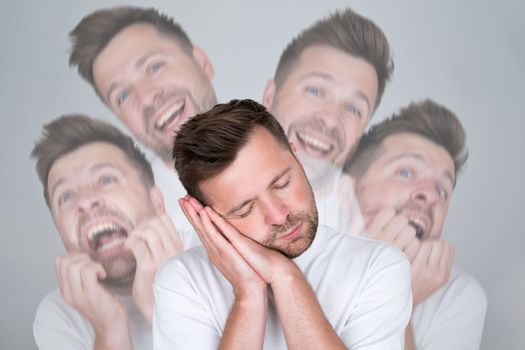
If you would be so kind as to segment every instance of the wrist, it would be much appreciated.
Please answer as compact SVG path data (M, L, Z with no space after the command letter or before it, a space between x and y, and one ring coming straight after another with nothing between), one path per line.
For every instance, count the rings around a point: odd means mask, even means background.
M94 324L93 325L95 333L95 341L98 345L95 349L114 349L118 348L126 349L128 342L130 345L130 334L128 320L128 316L126 310L120 310L112 319L102 323Z

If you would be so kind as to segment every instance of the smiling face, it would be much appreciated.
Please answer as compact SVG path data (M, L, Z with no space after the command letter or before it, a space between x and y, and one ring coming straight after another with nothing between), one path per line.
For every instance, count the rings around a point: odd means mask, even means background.
M269 83L265 92L264 103L280 122L290 141L295 144L301 159L305 158L318 160L316 165L304 167L311 181L315 178L321 164L340 167L356 145L370 119L376 105L378 86L377 76L374 67L364 60L350 55L340 50L327 46L311 46L304 51L281 86L277 88L273 82Z
M160 34L152 25L141 23L128 26L115 36L99 54L93 64L93 73L95 85L99 93L110 108L141 142L156 153L166 162L170 162L173 136L187 119L210 108L217 102L210 80L213 76L213 69L204 52L198 48L194 48L192 55L181 48L173 38Z
M48 185L51 213L64 245L68 251L82 251L88 253L93 260L102 264L108 276L105 282L113 285L130 286L133 280L136 263L133 253L122 246L127 236L137 225L163 210L162 198L157 188L147 189L136 170L122 151L109 143L95 142L85 145L57 159L50 168L48 179Z
M355 181L355 190L366 225L383 207L394 207L398 212L407 217L415 228L418 235L424 239L431 238L440 238L451 197L453 191L455 178L454 164L452 158L444 148L425 138L411 133L393 134L386 138L378 151L379 153L362 176Z
M239 232L263 245L276 250L291 258L298 256L311 245L317 229L317 213L312 191L301 166L290 150L284 147L265 129L256 127L250 135L247 143L239 152L233 163L218 175L202 183L200 187L210 206L233 225Z

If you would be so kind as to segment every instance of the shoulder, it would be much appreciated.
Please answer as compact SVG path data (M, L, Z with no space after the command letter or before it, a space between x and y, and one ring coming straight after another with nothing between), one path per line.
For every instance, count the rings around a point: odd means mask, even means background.
M94 336L94 331L90 323L73 308L66 303L57 288L46 295L39 304L33 323L33 332L36 343L40 349L72 348L79 349L88 349L92 347Z
M342 274L353 276L353 278L360 276L365 279L370 276L377 276L378 273L385 274L387 270L393 277L403 282L410 281L410 265L405 255L396 247L371 239L343 234L325 226L320 226L317 233L320 240L314 249L317 249L313 263L318 264L326 263L327 268L338 270Z
M207 252L203 246L196 246L180 253L170 258L162 265L157 273L154 283L154 288L158 291L163 290L167 292L171 292L176 290L180 292L184 290L187 292L204 289L212 282L223 279L222 275L212 264L208 258Z
M455 268L452 271L449 281L441 288L425 300L416 306L414 312L415 319L424 319L430 315L440 315L442 318L449 314L451 318L462 314L464 318L468 315L474 318L484 319L487 306L487 297L480 283L474 277L462 270Z

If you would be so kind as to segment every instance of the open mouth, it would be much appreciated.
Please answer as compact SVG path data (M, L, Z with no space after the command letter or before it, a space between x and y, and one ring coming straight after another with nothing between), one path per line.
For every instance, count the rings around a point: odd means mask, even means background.
M422 238L425 232L426 226L425 222L418 218L413 217L415 218L409 218L409 224L415 228L416 232L416 237L420 239Z
M106 252L112 249L122 245L126 239L128 235L126 229L114 223L110 222L104 222L91 227L87 233L87 237L90 247L93 251L100 252Z
M157 120L155 124L155 128L160 131L163 131L166 127L177 119L181 116L184 110L185 106L185 100L183 99L177 103L172 106L161 115Z
M332 144L309 133L301 131L297 131L296 134L297 138L302 145L308 152L318 156L325 157L331 153L334 148L333 144Z

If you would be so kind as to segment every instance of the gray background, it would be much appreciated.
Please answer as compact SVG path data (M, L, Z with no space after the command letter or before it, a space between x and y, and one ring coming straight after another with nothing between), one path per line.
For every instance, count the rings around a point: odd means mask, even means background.
M446 227L446 237L456 245L456 263L477 277L484 287L490 301L481 349L523 349L522 333L525 329L525 284L524 267L525 263L523 227L524 191L520 184L525 179L523 126L525 62L525 5L517 1L437 1L432 3L421 1L278 1L167 1L129 2L138 5L152 5L175 17L187 31L193 40L208 52L216 71L214 83L220 102L240 97L260 100L265 83L271 77L279 55L285 44L299 31L336 8L348 5L376 22L385 32L392 46L396 66L393 82L387 89L382 104L372 121L377 121L414 99L431 97L454 110L466 127L471 154L470 161L457 185ZM64 251L41 194L42 190L29 155L35 140L39 137L42 124L64 113L82 112L116 122L84 81L67 66L68 33L82 16L99 7L118 3L114 1L75 2L71 1L28 1L10 2L3 0L0 6L0 74L2 185L0 220L3 228L0 252L0 349L35 349L31 327L33 314L41 297L55 286L53 256Z

